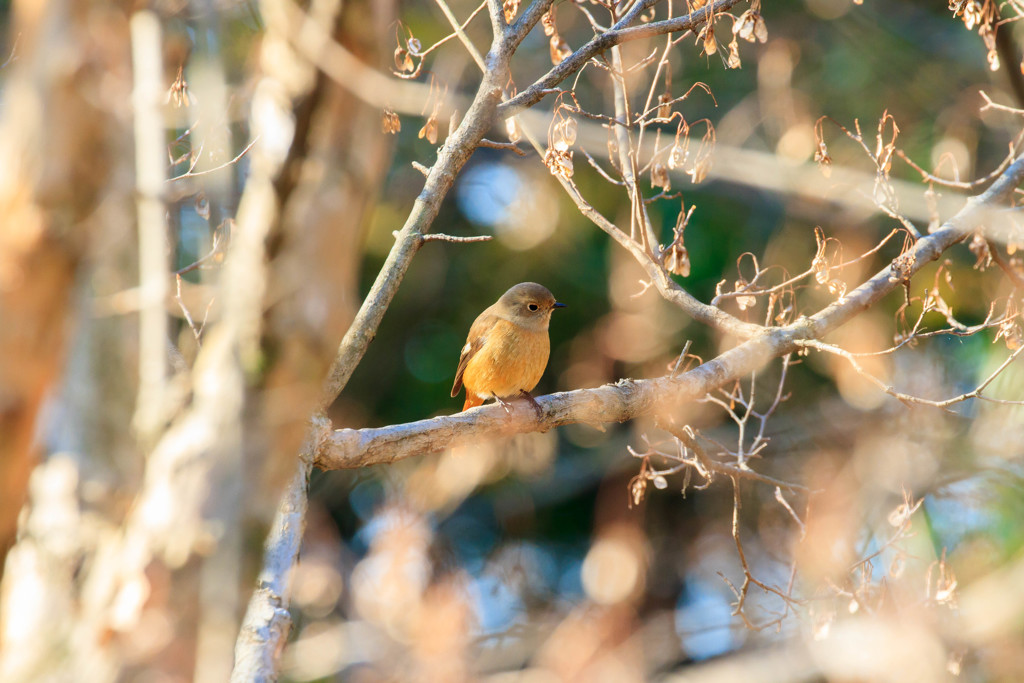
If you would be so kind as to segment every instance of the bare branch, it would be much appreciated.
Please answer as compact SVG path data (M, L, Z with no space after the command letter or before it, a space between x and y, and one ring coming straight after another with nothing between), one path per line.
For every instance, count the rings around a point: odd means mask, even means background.
M376 429L337 430L316 457L316 465L324 469L343 469L397 461L408 457L439 451L454 445L523 432L544 431L556 426L575 423L598 424L623 421L697 399L758 369L771 359L796 350L802 341L820 339L900 286L902 279L892 277L892 270L888 267L815 315L783 327L765 329L743 343L684 374L643 380L626 380L594 389L584 389L537 398L542 416L521 409L508 416L500 406L484 406L458 414ZM972 230L1024 180L1024 157L1018 157L986 192L967 201L967 205L939 230L917 241L905 255L908 263L901 276L909 278Z
M526 153L514 143L508 142L496 142L485 138L480 140L478 147L491 148L501 150L508 150L513 152L520 157L525 157Z
M491 51L499 56L485 72L473 101L458 127L453 131L438 152L438 157L428 173L424 187L417 199L396 242L341 344L324 386L320 404L325 408L336 398L365 352L416 251L423 243L421 239L436 218L442 199L446 196L459 172L489 129L505 83L511 51L501 49L503 36L497 34Z
M989 222L985 230L994 229L992 224L1000 220L998 213L999 205L1009 197L1024 178L1024 156L1019 156L989 188L980 195L968 199L966 205L939 229L918 241L906 255L911 265L906 277L908 278L926 263L936 260L943 252L985 221ZM842 301L834 302L809 319L816 330L834 329L877 302L896 287L900 279L893 280L893 270L886 268L845 296Z
M503 41L508 27L504 18L504 14L501 0L487 0L488 9L495 43Z
M464 236L456 236L438 233L429 234L423 235L422 242L436 242L463 243L474 243L491 241L494 238L490 235Z
M1016 288L1024 290L1024 276L1012 267L1010 263L1005 260L999 250L999 246L989 239L987 242L989 253L996 264L1007 276Z
M742 0L718 0L685 16L646 24L630 28L640 15L661 0L642 0L637 2L627 14L610 29L593 38L516 96L499 106L498 111L499 116L506 118L539 102L547 92L580 69L594 56L616 45L629 41L666 33L690 31L705 22L712 12L716 14L728 10Z
M139 320L139 389L133 425L147 443L155 438L166 417L167 354L168 324L164 301L168 294L168 273L166 209L161 197L166 172L164 162L164 127L160 108L162 96L160 84L162 74L161 33L160 20L154 12L140 11L133 15L130 24L134 81L134 132L136 155L138 240L141 306Z
M897 390L866 370L859 362L856 355L836 346L815 340L798 341L798 345L830 353L846 359L859 374L874 384L887 394L895 398L906 405L916 405L932 407L947 410L952 405L974 399L1005 405L1024 405L1024 401L993 398L983 395L984 389L1015 360L1024 350L1024 346L1019 347L1011 353L1009 357L978 386L974 390L943 400L932 400L904 393Z
M645 270L662 296L698 321L727 333L742 338L749 338L760 333L763 328L753 323L745 322L716 307L705 304L692 296L673 280L661 265L646 252L643 247L601 214L585 199L571 180L558 177L559 181L581 212L585 216L629 251Z
M460 25L458 21L445 0L434 0L446 17L453 29L454 33L463 44L482 72L486 71L486 65L481 54L465 32L464 28L465 24Z
M253 673L265 675L278 671L276 659L289 633L291 622L288 606L294 567L297 560L303 534L308 503L306 489L312 465L312 455L318 444L322 442L331 427L325 418L315 417L299 458L300 463L279 504L265 543L265 552L256 590L250 601L235 648L235 664L231 679L233 683L255 680L264 681L272 678L253 678Z
M217 166L199 171L195 171L191 168L185 173L166 179L167 183L178 181L185 179L198 177L211 174L228 168L235 164L251 150L260 137L256 136L232 159Z

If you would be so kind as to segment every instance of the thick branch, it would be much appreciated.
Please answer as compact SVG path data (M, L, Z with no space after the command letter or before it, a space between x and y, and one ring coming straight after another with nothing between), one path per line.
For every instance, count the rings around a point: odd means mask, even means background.
M822 338L887 295L983 222L998 216L997 208L1024 179L1024 157L1018 157L984 194L969 199L966 205L938 231L920 240L904 255L899 277L893 277L893 269L888 266L854 290L810 318L803 318L786 327L769 329L685 374L637 381L626 380L594 389L583 389L537 398L542 412L539 418L526 406L507 417L501 406L485 406L453 415L375 429L337 429L316 455L315 465L324 469L353 468L396 461L412 456L435 452L457 445L511 434L546 430L564 424L620 422L695 399L755 371L774 358L795 350L798 341Z
M779 329L743 344L683 375L635 381L625 380L597 388L558 393L537 398L542 413L540 419L527 404L516 404L516 409L510 417L499 404L484 406L457 414L375 429L336 430L317 455L315 464L323 469L342 469L392 462L412 456L434 452L465 443L523 432L544 431L556 426L575 423L599 424L609 422L622 422L655 410L695 399L736 377L747 374L792 345L793 331Z
M298 558L308 504L306 489L312 461L312 451L329 429L329 422L324 418L315 418L301 452L299 467L280 502L265 544L265 552L257 588L249 604L235 647L235 665L231 680L235 682L274 680L280 644L286 640L291 626L291 619L288 608L294 566Z

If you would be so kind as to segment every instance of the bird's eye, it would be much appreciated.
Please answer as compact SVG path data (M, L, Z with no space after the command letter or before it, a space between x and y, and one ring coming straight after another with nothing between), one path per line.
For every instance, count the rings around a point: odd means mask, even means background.
M528 305L528 309L531 311L537 311L538 309L538 305L534 303L532 303Z

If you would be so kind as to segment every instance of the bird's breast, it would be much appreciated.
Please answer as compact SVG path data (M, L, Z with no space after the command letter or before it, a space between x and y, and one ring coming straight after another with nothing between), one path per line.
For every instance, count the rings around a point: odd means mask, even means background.
M509 321L501 319L486 333L486 341L468 363L463 378L467 390L488 397L493 394L503 398L513 396L522 391L530 391L538 384L546 366L550 349L547 331L527 330Z

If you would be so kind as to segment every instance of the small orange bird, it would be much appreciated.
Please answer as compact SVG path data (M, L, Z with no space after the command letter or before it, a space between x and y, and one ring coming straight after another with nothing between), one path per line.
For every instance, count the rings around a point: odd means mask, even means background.
M463 410L481 405L486 399L493 398L509 409L504 399L522 396L537 406L529 392L537 385L546 367L550 349L548 330L552 312L566 305L559 303L548 289L536 283L528 282L514 285L495 303L482 312L472 324L466 343L462 350L451 395L455 397L464 385L467 392Z

